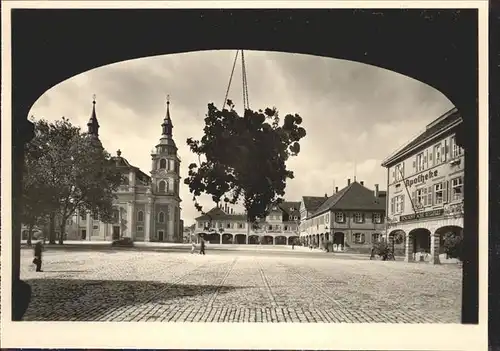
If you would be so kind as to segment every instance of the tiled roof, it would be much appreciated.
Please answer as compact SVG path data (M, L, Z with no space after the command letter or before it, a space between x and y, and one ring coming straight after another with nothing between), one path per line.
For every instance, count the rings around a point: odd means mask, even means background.
M246 221L246 215L242 214L228 214L224 212L221 208L215 207L209 211L205 214L194 219L199 221L204 220L241 220Z
M280 208L290 216L299 216L300 212L299 208L300 206L300 202L285 201L280 204L279 205ZM293 210L292 211L289 209L293 208Z
M398 161L402 155L416 146L430 139L435 135L443 130L450 125L455 122L461 121L462 119L456 108L454 108L444 114L428 125L424 131L412 140L400 150L395 153L386 159L381 165L387 167L391 164Z
M356 181L355 181L327 199L315 212L311 217L313 217L329 210L337 209L342 210L385 210L385 200L384 198L386 191L379 191L379 198L375 198L373 190L367 188Z
M135 170L136 176L137 179L144 185L146 185L150 183L151 177L142 171L138 168L130 164L124 157L118 156L114 156L110 159L115 162L118 168L122 168L124 170Z
M306 211L312 212L318 209L327 199L327 197L307 196L303 196L303 200Z

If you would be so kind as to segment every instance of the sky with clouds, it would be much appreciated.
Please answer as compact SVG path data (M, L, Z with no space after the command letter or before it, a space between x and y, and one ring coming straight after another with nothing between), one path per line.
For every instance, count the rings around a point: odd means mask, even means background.
M273 52L245 51L250 107L256 109L276 106L283 117L290 112L302 115L307 135L302 141L300 154L288 161L288 167L295 172L295 179L287 181L286 200L300 201L301 196L318 196L331 195L335 186L343 188L356 169L356 178L372 190L375 183L385 190L387 181L386 170L379 165L383 160L426 127L426 125L454 106L440 91L413 79L378 67L348 61L307 55ZM186 178L188 165L197 160L186 145L187 137L201 138L208 102L214 102L219 108L223 101L236 51L220 50L156 56L117 63L88 71L66 80L45 92L32 107L30 115L37 119L43 118L52 121L65 117L85 130L91 111L93 93L97 96L96 112L100 127L99 134L104 147L114 156L119 148L123 157L149 175L151 165L151 151L161 136L161 125L166 111L166 95L170 94L170 111L174 126L173 132L181 161L181 177ZM194 207L187 186L181 183L182 215L186 226L192 224L199 214ZM242 104L241 62L238 62L229 95L240 112ZM210 198L205 196L200 199L205 211L214 206Z

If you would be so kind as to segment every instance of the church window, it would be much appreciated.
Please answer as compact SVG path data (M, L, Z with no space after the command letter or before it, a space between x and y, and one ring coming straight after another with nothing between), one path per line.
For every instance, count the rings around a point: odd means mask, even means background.
M143 211L139 211L137 215L137 218L138 222L143 222L144 220L144 215Z
M169 160L169 170L172 171L175 169L175 161L173 160Z
M159 188L158 186L159 192L163 193L165 192L166 182L164 181L160 181L159 184Z
M160 167L158 168L162 169L165 169L166 167L166 159L161 159L160 162Z
M159 212L158 215L158 222L160 223L164 223L165 221L165 216L164 212Z

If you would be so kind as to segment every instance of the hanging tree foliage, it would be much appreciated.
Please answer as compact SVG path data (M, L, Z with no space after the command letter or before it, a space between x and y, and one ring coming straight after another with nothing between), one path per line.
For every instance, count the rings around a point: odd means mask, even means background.
M212 102L208 106L208 112L205 119L204 136L199 140L187 139L187 143L193 153L197 154L199 162L190 164L188 175L184 182L188 185L198 211L205 213L196 198L203 193L211 195L214 202L218 203L222 200L233 204L242 202L246 210L248 222L253 223L258 219L266 216L272 204L282 202L287 179L293 179L293 172L287 169L286 162L290 157L298 155L300 151L299 141L306 136L306 130L301 126L302 118L297 114L286 114L282 125L276 108L254 111L247 109L242 117L238 115L231 100L227 100L228 109L218 110Z

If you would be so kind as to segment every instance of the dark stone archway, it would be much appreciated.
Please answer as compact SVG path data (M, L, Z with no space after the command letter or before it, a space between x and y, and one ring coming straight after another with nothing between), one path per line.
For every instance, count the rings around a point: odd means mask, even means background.
M235 238L234 243L237 244L246 244L246 235L244 234L235 234Z
M464 253L464 323L478 323L478 238L474 231L478 224L478 195L476 189L478 168L477 77L477 10L384 10L326 10L322 9L288 10L217 10L67 10L17 9L12 11L12 103L13 175L20 174L23 162L23 144L32 137L32 124L27 121L28 113L34 102L49 88L68 78L96 67L129 59L163 54L212 49L250 49L305 53L357 61L378 66L407 75L430 85L442 92L457 106L464 119L463 128L459 132L459 141L465 148L465 197L464 246L468 248ZM13 177L12 187L13 239L12 251L13 283L19 281L20 239L21 228L19 217L21 182L20 177ZM322 40L324 33L350 33L335 36L335 40ZM165 37L159 33L179 33L184 34ZM12 287L14 306L16 303L16 286ZM468 137L464 140L462 130L467 130ZM33 53L40 53L33 60Z
M248 244L256 245L259 244L259 236L257 235L250 235L248 240Z
M275 245L287 245L287 238L284 236L276 236L275 239Z
M228 233L224 233L223 235L222 233L222 244L233 244L233 234Z
M422 228L416 228L409 232L409 235L412 245L409 247L413 249L412 254L418 254L423 255L424 253L428 256L431 251L431 233L428 229Z

